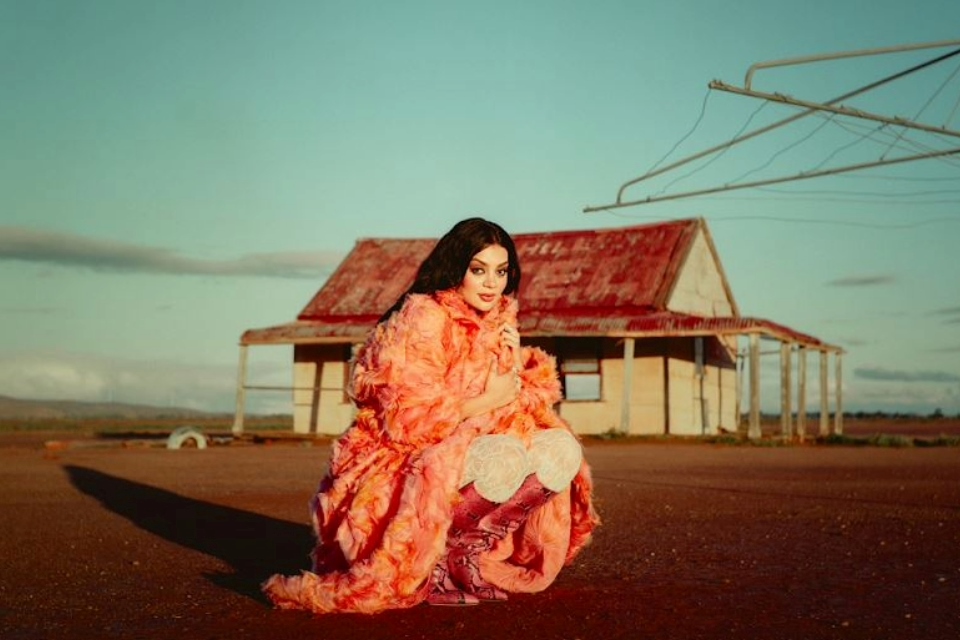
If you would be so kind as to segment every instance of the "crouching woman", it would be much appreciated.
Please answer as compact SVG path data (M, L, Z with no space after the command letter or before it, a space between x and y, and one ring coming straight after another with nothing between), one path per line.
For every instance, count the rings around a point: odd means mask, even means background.
M513 239L497 224L473 217L456 224L437 244L420 267L413 285L381 319L355 358L351 392L358 409L353 425L334 443L328 470L310 504L317 544L312 554L312 570L295 576L272 575L262 587L276 607L325 612L374 612L426 603L441 605L464 605L545 590L588 542L599 520L592 505L590 472L577 439L553 409L561 394L554 360L540 349L520 346L515 297L521 274Z

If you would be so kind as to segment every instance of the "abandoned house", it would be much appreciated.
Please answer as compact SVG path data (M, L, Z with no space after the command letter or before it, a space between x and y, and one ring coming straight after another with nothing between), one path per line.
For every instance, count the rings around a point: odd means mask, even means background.
M811 350L820 352L820 434L842 431L840 348L768 320L741 316L706 223L702 218L606 229L517 234L514 238L524 276L518 293L523 343L539 346L556 357L564 395L556 410L581 434L680 435L711 435L740 429L741 396L748 391L748 435L759 438L759 340L778 342L781 365L781 427L783 435L805 434L806 390L806 353ZM404 292L437 239L361 239L292 323L246 331L241 337L235 432L242 431L246 391L256 388L246 382L247 348L253 345L293 345L292 400L295 432L306 434L338 434L351 424L354 408L347 394L351 357L383 312ZM827 357L835 355L834 424L829 424ZM738 342L745 338L749 380L742 383ZM795 415L792 375L797 370Z

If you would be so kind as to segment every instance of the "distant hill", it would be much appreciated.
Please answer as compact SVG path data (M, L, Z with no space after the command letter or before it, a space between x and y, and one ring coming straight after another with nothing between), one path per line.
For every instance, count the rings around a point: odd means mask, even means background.
M66 400L44 400L22 399L0 395L0 419L43 420L100 418L105 419L130 420L194 419L226 415L178 407L166 407L108 402L86 402Z

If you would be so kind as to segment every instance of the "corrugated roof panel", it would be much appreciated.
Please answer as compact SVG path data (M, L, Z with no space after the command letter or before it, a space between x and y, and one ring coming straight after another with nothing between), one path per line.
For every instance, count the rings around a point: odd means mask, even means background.
M736 317L705 317L669 312L646 312L637 309L635 313L628 312L602 315L578 314L550 314L520 313L520 331L527 336L595 336L636 337L715 335L741 335L757 333L810 347L835 348L816 338L767 319Z
M412 283L418 267L436 243L436 239L365 239L359 241L314 297L299 314L298 319L308 319L323 316L357 316L370 315L379 318Z
M663 306L666 292L679 267L679 262L699 227L698 219L612 229L520 234L514 237L523 272L519 299L524 309L559 312L583 307L611 309L624 306ZM437 239L365 239L360 241L299 315L300 320L328 316L380 315L392 305L413 280L416 270L435 244Z
M599 336L644 338L667 337L685 337L701 335L743 335L755 333L812 348L840 350L816 338L772 321L758 318L702 317L664 312L641 315L555 315L521 314L521 331L524 336L560 336L573 337ZM367 316L348 318L329 318L322 320L298 321L282 325L245 331L240 344L294 344L363 342L379 317Z
M526 336L593 336L642 337L756 333L809 346L836 349L815 338L767 320L735 317L704 317L668 312L664 304L699 230L704 228L701 220L684 220L614 229L525 234L514 236L524 275L519 293L521 330ZM244 332L242 344L334 342L361 342L380 316L410 286L417 269L435 244L437 239L363 239L357 244L293 323Z
M583 307L598 308L612 308L624 306L662 306L668 278L678 267L675 263L682 254L682 244L691 241L698 226L697 219L613 229L521 235L515 237L524 277L519 297L524 309L559 311Z

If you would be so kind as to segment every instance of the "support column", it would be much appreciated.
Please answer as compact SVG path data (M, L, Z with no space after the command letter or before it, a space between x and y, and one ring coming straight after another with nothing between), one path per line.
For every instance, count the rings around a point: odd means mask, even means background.
M246 388L248 345L240 345L240 349L236 395L235 419L232 428L233 435L238 436L243 433L244 423L245 402Z
M631 337L624 340L624 351L623 358L624 362L623 381L623 386L621 404L620 427L620 432L627 435L630 431L630 404L632 392L632 383L634 363L635 343L635 339Z
M835 406L834 433L837 435L843 435L843 405L842 382L842 354L839 350L835 355Z
M792 351L792 344L783 342L780 349L781 369L781 436L788 439L792 438L792 363L791 359Z
M694 356L696 373L698 384L698 402L700 417L701 435L706 435L709 429L709 405L705 395L706 364L704 338L700 336L694 337Z
M759 335L754 333L749 335L749 349L750 371L749 381L750 387L750 413L748 429L748 437L751 439L758 439L762 436L760 422L760 410L759 403L760 399L759 384Z
M742 404L743 382L743 371L745 362L741 355L739 347L739 336L736 351L736 359L735 392L734 396L735 400L735 431L740 433L742 425Z
M820 395L819 428L819 437L825 437L829 435L829 398L828 375L828 351L821 350L819 353L819 391Z
M797 390L798 394L797 403L797 419L796 430L797 436L800 442L804 442L806 434L806 411L807 395L806 382L807 348L801 345L798 349L798 373Z

